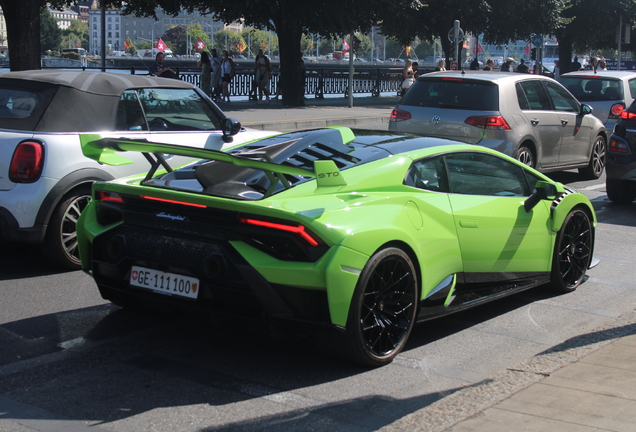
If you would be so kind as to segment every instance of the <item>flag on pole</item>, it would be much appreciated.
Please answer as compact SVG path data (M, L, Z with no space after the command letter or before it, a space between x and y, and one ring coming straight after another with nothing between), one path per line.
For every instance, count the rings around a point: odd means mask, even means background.
M124 47L126 51L127 51L133 47L134 45L130 38L127 38L124 42Z
M202 51L206 46L201 38L199 38L195 44L195 47L198 52Z
M309 52L313 49L314 45L313 40L311 40L308 46L307 51L308 52Z
M405 54L408 58L410 56L411 48L411 46L403 46L404 52L405 50Z
M525 54L527 57L530 53L531 48L530 47L530 42L528 42L525 48Z
M244 51L247 47L247 46L244 40L241 38L237 45L237 49L239 52L240 53Z
M262 44L261 49L261 50L265 51L265 49L266 49L268 45L268 41L266 41Z
M157 43L156 46L157 49L161 52L165 51L166 47L166 46L163 40L160 38Z
M342 48L343 55L347 52L348 52L350 48L346 40L347 39L343 39Z

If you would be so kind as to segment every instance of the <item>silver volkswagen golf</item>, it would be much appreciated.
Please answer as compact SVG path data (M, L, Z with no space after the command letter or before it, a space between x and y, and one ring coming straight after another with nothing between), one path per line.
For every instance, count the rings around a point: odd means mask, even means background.
M607 131L599 119L592 115L592 108L588 105L579 103L564 87L553 79L542 75L478 71L449 71L430 73L419 77L393 111L388 130L452 139L492 148L513 157L542 172L550 172L577 168L582 175L590 179L600 177L604 169L606 154Z

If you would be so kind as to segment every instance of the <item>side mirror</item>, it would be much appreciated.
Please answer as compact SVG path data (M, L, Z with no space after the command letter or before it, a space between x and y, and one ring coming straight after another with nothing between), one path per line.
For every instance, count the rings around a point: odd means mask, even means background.
M593 113L593 109L590 105L584 104L583 105L582 103L580 112L582 115L591 114Z
M536 185L536 189L534 193L524 202L524 210L528 213L542 200L554 200L558 192L556 185L552 183L544 181L538 181Z
M241 129L241 125L240 121L230 118L226 118L224 121L222 130L223 136L223 141L230 144L233 140L232 136L236 135Z

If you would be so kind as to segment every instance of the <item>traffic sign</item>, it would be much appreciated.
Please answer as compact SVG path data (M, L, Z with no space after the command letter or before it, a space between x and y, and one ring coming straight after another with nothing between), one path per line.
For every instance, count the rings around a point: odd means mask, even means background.
M540 35L536 35L532 37L532 44L538 47L542 45L543 41L543 37Z

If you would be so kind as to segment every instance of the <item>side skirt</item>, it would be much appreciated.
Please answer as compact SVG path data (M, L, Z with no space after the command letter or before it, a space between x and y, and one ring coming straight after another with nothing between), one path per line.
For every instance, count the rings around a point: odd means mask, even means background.
M540 272L538 273L528 273L516 274L510 278L505 278L513 275L500 274L496 275L457 274L457 283L454 290L449 288L447 292L451 297L443 304L437 299L423 299L420 305L420 310L416 322L423 322L464 310L545 284L550 281L550 272ZM488 282L483 282L483 279L494 279ZM495 281L496 276L499 280Z

